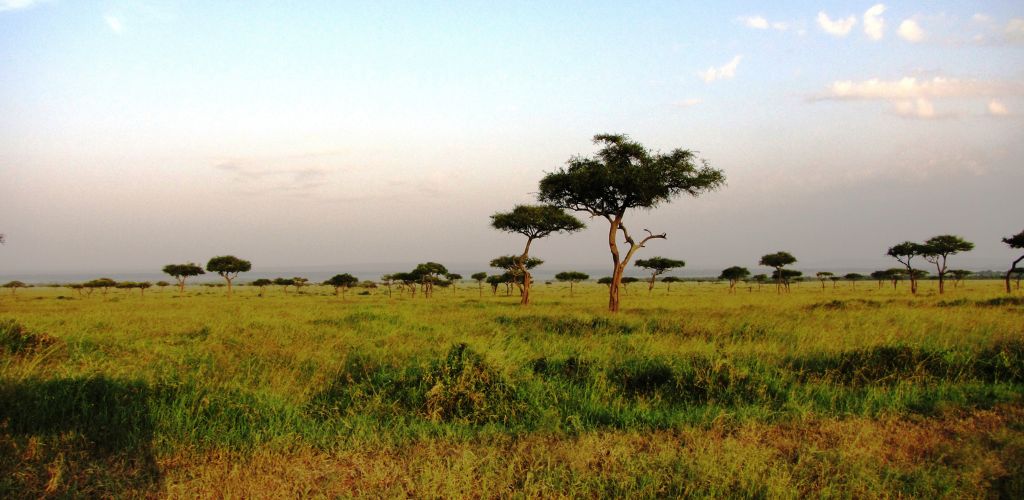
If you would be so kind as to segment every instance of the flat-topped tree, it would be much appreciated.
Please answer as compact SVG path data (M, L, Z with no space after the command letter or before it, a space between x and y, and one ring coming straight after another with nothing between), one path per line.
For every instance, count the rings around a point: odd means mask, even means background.
M555 279L561 282L568 282L570 285L570 297L572 297L574 284L581 282L585 280L589 279L589 275L585 273L574 271L566 271L555 274Z
M784 269L779 269L773 272L772 277L774 279L784 287L786 292L790 292L790 283L793 281L801 281L802 272L795 270L782 268Z
M385 286L387 293L388 297L391 297L392 290L391 289L394 279L393 275L389 274L385 274L380 277L381 284Z
M519 287L522 293L525 274L522 269L524 266L527 272L543 264L544 260L534 257L528 257L524 260L515 255L508 255L495 258L490 261L489 265L494 268L503 269L508 283L512 283Z
M907 275L910 279L911 290L912 294L917 294L917 280L914 276L912 264L912 258L923 255L925 250L924 244L906 241L905 242L895 245L887 250L886 255L892 257L905 266Z
M876 270L870 274L870 278L877 280L878 288L881 289L883 285L883 282L889 279L889 275L887 271L881 270Z
M672 259L657 256L649 259L639 259L635 262L635 266L646 269L651 273L649 280L649 285L648 290L650 294L653 289L657 276L674 269L683 267L686 265L685 261Z
M957 288L962 281L974 273L972 271L959 269L955 269L948 272L954 279L954 288Z
M785 275L781 270L786 266L794 263L798 260L791 254L784 251L780 251L775 253L765 255L760 258L759 265L775 268L773 276L776 280L777 289L777 293L781 293L783 285L783 280ZM788 280L785 285L788 292Z
M898 283L901 280L906 276L908 276L908 272L906 269L898 268L890 268L885 271L888 279L892 282L893 288L895 290L897 289ZM916 275L916 270L914 270Z
M161 289L162 292L165 287L166 287L170 285L171 284L167 282L162 280L156 282L155 285Z
M865 279L864 275L857 273L848 273L844 275L844 279L851 282L851 287L855 289L857 281Z
M723 186L725 181L723 171L711 168L691 150L675 149L666 154L650 152L647 148L624 135L600 134L593 137L594 143L603 146L593 157L576 156L570 159L565 167L545 175L540 182L538 197L540 201L562 208L588 213L593 217L603 217L609 222L608 243L613 265L612 282L609 286L609 311L618 312L620 305L620 288L624 270L635 253L652 239L665 239L666 233L656 234L644 229L648 236L636 241L622 222L629 209L652 209L683 194L695 197ZM620 252L618 240L620 231L628 248L624 255Z
M501 275L490 275L485 278L486 283L489 284L492 290L492 295L496 295L499 286L504 283L504 277Z
M599 284L603 284L610 287L613 282L613 278L609 276L608 276L598 279L597 282Z
M179 295L183 294L184 289L187 278L200 275L205 274L203 268L194 263L190 262L185 264L170 264L163 267L163 272L175 278L177 282L179 290Z
M302 287L307 286L309 281L308 278L300 277L291 277L291 284L295 287L296 293L301 293Z
M444 265L434 262L427 262L416 265L418 266L411 273L418 277L423 287L424 296L428 298L432 296L433 288L434 284L441 280L441 277L447 275L448 271Z
M728 280L729 284L729 293L735 293L735 286L738 281L745 279L750 275L750 271L746 268L738 266L733 266L723 270L718 279L724 280Z
M236 257L231 255L219 256L210 259L206 267L207 271L216 273L226 280L227 288L227 294L230 298L232 294L232 283L233 279L243 272L247 272L251 270L251 262Z
M340 295L344 300L344 292L359 283L359 279L348 273L336 275L324 282L324 284L334 287L336 295Z
M671 290L671 283L677 283L683 281L679 277L673 276L667 276L663 278L662 277L661 281L666 284L666 290L669 294Z
M1024 259L1024 255L1022 255L1012 262L1010 270L1005 274L1005 285L1007 293L1012 293L1011 286L1011 276L1014 274L1020 274L1023 269L1017 267ZM1024 229L1022 231L1012 236L1002 238L1002 242L1006 244L1012 249L1024 249Z
M258 296L263 297L264 293L266 287L275 283L269 279L261 278L253 281L250 285L254 286L259 288Z
M621 278L621 284L624 290L628 293L628 285L641 281L639 278L626 276Z
M274 285L281 286L284 293L287 294L287 288L295 284L294 279L292 278L286 278L280 277L274 279L273 282Z
M567 213L563 209L548 205L516 205L511 212L496 213L491 216L491 224L493 228L507 232L521 234L527 238L523 252L517 259L519 274L523 279L521 305L529 305L530 295L531 276L524 263L529 257L529 251L534 240L544 238L552 234L561 232L570 233L582 230L586 226L575 217Z
M472 279L478 283L479 295L482 298L482 290L483 290L482 286L484 282L488 277L487 273L483 272L478 272L471 275L471 279Z
M11 290L12 295L14 295L17 289L28 287L23 281L13 280L3 285L3 287Z
M456 291L456 286L463 278L462 274L454 273L448 273L445 277L450 284L454 295Z
M758 285L758 290L760 291L763 284L768 281L768 276L765 274L759 274L752 276L752 278L751 279L755 281Z
M108 289L116 286L117 282L112 279L108 278L99 278L97 279L91 280L83 284L83 286L89 289L94 289L98 288L101 289L104 295L107 293Z
M825 282L833 277L835 273L829 272L817 272L815 276L820 280L823 291L825 288Z
M925 260L936 266L939 285L939 294L944 293L944 279L948 271L947 264L947 260L949 256L964 252L970 251L974 248L974 244L956 235L941 235L930 238L925 242L921 253Z

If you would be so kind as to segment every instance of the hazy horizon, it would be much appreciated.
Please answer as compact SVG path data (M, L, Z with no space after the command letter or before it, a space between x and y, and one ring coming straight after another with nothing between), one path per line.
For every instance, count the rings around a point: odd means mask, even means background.
M668 233L668 240L651 242L636 258L660 255L687 261L681 275L739 265L755 270L760 255L784 249L798 257L797 269L855 271L896 267L884 250L901 241L955 233L976 244L975 251L950 258L951 268L1004 270L1017 255L999 241L1024 229L1024 5L1018 2L798 2L779 6L726 1L710 6L657 1L640 7L613 2L352 4L311 2L299 8L276 4L0 0L0 230L8 239L0 249L0 280L32 275L156 272L164 265L232 254L253 261L254 270L336 267L340 273L371 265L434 261L484 272L491 257L520 252L523 240L489 228L489 215L533 200L539 179L575 155L591 155L594 133L625 133L653 150L693 149L728 177L723 190L627 215L628 227ZM607 224L582 217L590 227L578 235L556 235L536 243L532 253L548 261L543 271L608 268Z

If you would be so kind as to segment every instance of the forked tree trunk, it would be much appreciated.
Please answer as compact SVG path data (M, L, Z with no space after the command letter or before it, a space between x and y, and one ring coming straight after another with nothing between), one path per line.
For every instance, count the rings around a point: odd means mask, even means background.
M1005 283L1006 293L1012 293L1011 284L1011 277L1017 269L1017 265L1024 259L1024 254L1012 263L1010 270L1006 272L1005 279ZM1019 283L1019 277L1018 279L1018 285Z

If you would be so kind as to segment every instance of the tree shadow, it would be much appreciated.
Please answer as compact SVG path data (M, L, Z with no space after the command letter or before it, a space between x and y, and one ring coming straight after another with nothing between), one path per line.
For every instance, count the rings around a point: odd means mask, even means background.
M41 497L45 496L98 497L133 497L158 495L161 490L160 472L152 450L153 423L148 403L151 391L145 383L138 381L120 381L101 376L44 380L0 381L0 497Z

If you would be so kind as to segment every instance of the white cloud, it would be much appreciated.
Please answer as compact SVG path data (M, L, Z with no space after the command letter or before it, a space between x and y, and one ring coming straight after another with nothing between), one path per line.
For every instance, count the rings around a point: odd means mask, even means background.
M697 98L691 98L673 103L674 106L682 108L691 107L702 103L704 100Z
M898 35L905 40L914 43L922 41L925 36L925 32L915 20L911 19L907 19L901 23L898 29Z
M748 16L748 17L739 18L747 27L757 29L769 29L769 23L764 17L758 16Z
M1001 102L995 99L993 99L988 102L987 109L990 115L997 116L1005 116L1009 115L1009 111L1005 105Z
M972 16L972 20L977 23L987 23L992 21L992 17L983 13L976 13Z
M735 75L738 66L742 58L742 55L737 55L728 63L717 68L711 67L704 71L699 71L698 73L699 77L707 83L711 83L717 80L728 79L732 79Z
M920 80L914 77L905 77L898 80L889 80L871 79L859 82L851 81L835 81L828 88L827 94L819 99L852 100L870 100L874 99L895 100L915 100L919 98L955 98L988 97L996 95L1020 95L1024 89L1019 81L1011 83L979 80L964 80L953 78L938 77Z
M1004 30L1005 35L1008 40L1016 42L1024 41L1024 18L1012 18L1007 24Z
M773 22L771 25L772 28L779 31L785 31L789 29L789 24L784 22Z
M818 12L817 22L823 31L831 35L839 37L844 37L848 35L856 23L856 17L850 16L844 19L838 19L834 20L830 19L824 11Z
M884 35L885 20L881 17L886 9L884 4L876 4L868 9L863 15L864 31L867 37L873 40L881 40Z
M937 117L933 103L929 100L925 98L918 98L912 101L908 100L893 101L893 104L896 114L905 117L928 119L936 118Z
M109 14L104 16L104 19L109 28L116 34L121 34L124 29L123 23L120 18L114 15Z
M10 11L29 8L41 3L44 0L0 0L0 12L6 11Z

